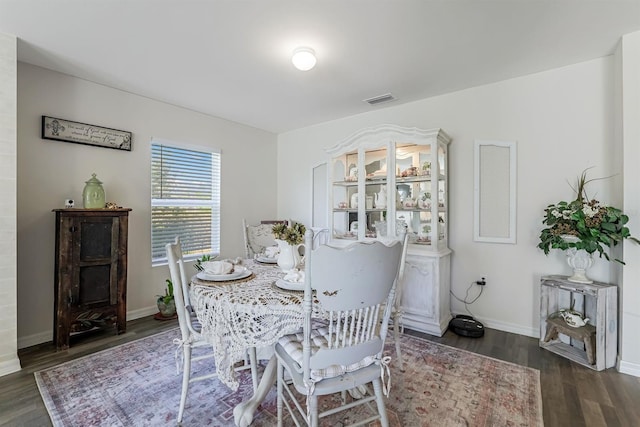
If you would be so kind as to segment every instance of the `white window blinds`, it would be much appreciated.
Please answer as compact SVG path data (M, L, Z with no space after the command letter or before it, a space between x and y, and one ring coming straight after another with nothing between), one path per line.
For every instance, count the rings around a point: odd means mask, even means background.
M196 258L204 254L217 254L220 250L220 153L216 151L200 151L178 147L152 141L151 148L151 216L152 264L160 264L166 262L165 246L179 235L185 259Z

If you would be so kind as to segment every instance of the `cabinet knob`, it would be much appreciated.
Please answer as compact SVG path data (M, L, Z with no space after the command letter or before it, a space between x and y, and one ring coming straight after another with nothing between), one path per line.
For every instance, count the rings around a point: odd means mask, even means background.
M72 227L69 227L69 231L71 232L75 232L77 229L78 228L74 226L70 226Z

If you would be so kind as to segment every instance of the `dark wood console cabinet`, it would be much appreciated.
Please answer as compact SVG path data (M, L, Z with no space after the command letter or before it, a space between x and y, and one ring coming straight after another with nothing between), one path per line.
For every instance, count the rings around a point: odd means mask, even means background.
M55 289L54 342L58 350L68 349L71 336L100 328L115 326L116 334L126 333L126 310L128 219L129 209L55 209L56 219L55 248Z

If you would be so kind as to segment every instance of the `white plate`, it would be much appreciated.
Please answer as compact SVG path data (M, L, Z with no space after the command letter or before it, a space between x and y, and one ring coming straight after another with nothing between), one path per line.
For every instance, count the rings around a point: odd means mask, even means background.
M234 272L229 274L216 275L207 273L203 271L197 273L196 277L202 280L209 281L224 281L237 280L249 277L253 272L244 267L236 267Z
M304 291L304 282L292 282L286 281L282 279L278 279L275 283L276 286L282 289L287 290L300 291Z
M277 258L270 258L261 256L257 256L259 257L256 257L256 261L257 261L261 263L272 264L277 264Z

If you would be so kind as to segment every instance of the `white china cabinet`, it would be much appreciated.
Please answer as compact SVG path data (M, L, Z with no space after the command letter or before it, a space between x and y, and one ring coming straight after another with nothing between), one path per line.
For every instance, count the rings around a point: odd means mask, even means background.
M335 244L400 235L406 229L410 236L401 301L404 312L403 321L406 327L439 336L446 330L450 319L450 250L448 246L448 146L451 138L441 129L424 130L387 124L359 131L327 150L329 156L329 228L332 232L332 240Z

